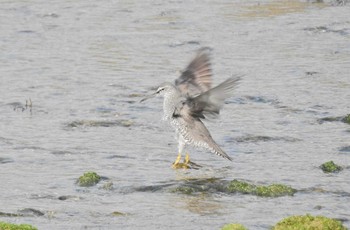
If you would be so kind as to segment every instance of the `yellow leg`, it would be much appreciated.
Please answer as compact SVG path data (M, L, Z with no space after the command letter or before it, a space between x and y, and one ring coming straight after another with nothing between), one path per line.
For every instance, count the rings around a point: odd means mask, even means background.
M189 163L188 165L189 161L189 157L187 153L183 163L180 163L181 157L181 153L179 153L175 161L172 166L172 168L177 169L189 169L190 167Z
M190 158L188 153L187 152L184 160L184 164L188 165L190 162Z
M174 163L172 164L175 165L176 165L180 162L181 158L181 153L179 153Z
M181 153L179 153L175 161L172 166L175 170L176 169L181 168L180 163L179 163L181 159Z

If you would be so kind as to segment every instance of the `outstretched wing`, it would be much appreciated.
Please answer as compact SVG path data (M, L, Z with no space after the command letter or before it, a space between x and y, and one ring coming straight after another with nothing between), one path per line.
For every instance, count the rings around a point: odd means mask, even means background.
M210 48L203 48L198 51L196 56L182 73L180 77L176 79L175 84L183 95L194 96L199 94L205 92L211 88L212 78L212 72L210 60Z
M193 98L187 98L186 104L188 105L190 112L192 116L200 118L211 117L216 117L219 113L224 103L224 100L232 95L234 89L241 77L237 76L236 77L232 77L223 82L217 86Z
M224 103L224 100L232 95L233 90L240 79L240 77L232 77L223 82L219 85L193 98L189 97L184 97L176 103L173 118L176 119L187 128L179 130L183 137L190 143L199 147L203 147L220 156L229 160L232 160L219 146L213 139L207 129L202 122L200 118L210 117L214 117L218 115Z

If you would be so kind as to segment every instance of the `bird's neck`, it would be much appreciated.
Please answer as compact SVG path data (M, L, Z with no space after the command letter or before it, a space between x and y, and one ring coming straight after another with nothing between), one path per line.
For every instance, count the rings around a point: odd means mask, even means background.
M164 96L163 108L164 112L164 119L166 120L170 120L172 117L176 107L178 101L181 95L176 91L175 90L173 91L167 92Z

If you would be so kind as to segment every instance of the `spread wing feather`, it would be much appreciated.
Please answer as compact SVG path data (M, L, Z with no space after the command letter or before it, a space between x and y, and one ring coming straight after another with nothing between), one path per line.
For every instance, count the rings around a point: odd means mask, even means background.
M204 92L211 88L212 80L212 72L210 60L210 48L203 48L198 51L196 56L182 73L180 77L176 79L175 84L183 95L194 96Z
M193 98L188 97L186 103L189 106L191 115L200 118L210 117L214 118L219 114L222 107L225 99L231 96L235 87L240 79L240 77L232 77L223 82L217 86Z

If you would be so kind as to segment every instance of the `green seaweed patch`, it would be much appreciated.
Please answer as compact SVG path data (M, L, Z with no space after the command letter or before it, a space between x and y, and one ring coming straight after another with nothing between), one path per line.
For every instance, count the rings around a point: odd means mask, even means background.
M350 124L350 114L349 114L345 116L331 117L326 117L318 119L318 122L321 124L325 122L343 122L349 124Z
M345 116L342 120L344 123L350 124L350 114L349 114Z
M237 180L232 180L228 185L226 190L230 193L237 193L250 194L258 196L267 197L277 197L289 195L290 196L294 195L294 194L297 190L289 186L281 184L272 184L267 186L250 184L246 182Z
M15 224L4 222L0 222L0 230L37 230L37 228L32 226L28 224Z
M87 172L80 176L78 180L78 185L84 187L90 187L96 185L101 179L101 177L95 172Z
M23 208L25 209L21 209L16 213L12 213L0 212L0 217L15 217L32 216L42 216L46 215L42 212L38 210L31 208ZM0 229L1 230L1 227Z
M323 170L324 173L333 173L341 171L343 168L340 166L336 164L333 161L329 161L324 163L319 167Z
M289 186L281 184L261 185L257 185L243 181L236 180L229 181L216 178L210 179L199 179L187 180L182 184L172 188L168 191L175 193L179 193L187 195L191 195L200 193L202 194L209 193L227 193L229 194L234 193L238 193L254 195L264 197L277 197L289 195L292 196L298 190L296 190Z
M205 193L214 192L214 193L219 191L220 193L223 189L222 188L224 183L226 183L225 181L221 180L218 178L204 178L200 179L188 179L183 183L174 188L174 187L169 190L170 192L175 193L179 193L188 195L192 195L196 193L201 193L201 194Z
M230 223L232 224L227 224L223 226L221 230L247 230L247 228L241 224L235 223Z
M181 186L183 187L177 187L170 190L171 192L176 193L180 193L188 195L192 195L193 193L198 192L195 188L190 187L186 186Z
M275 225L272 229L273 230L298 230L302 229L309 230L346 230L346 229L342 224L340 221L322 216L312 216L308 214L307 215L301 216L294 216L288 217L282 220Z
M319 123L327 122L331 122L342 121L343 117L323 117L325 118L318 119Z
M256 188L256 186L252 184L246 182L235 180L234 180L230 182L227 188L227 191L231 193L240 192L238 193L249 194L253 194Z
M281 184L271 184L273 185L263 186L257 186L255 192L257 196L270 197L277 197L289 195L292 196L296 191L296 190L289 186Z
M23 214L13 213L0 212L0 217L18 217L23 216Z

